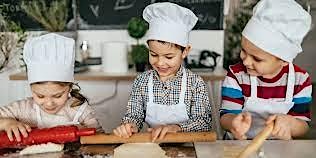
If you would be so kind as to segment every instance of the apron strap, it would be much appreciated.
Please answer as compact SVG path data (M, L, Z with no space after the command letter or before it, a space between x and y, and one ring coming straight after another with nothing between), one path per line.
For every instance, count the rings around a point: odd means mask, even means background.
M295 75L293 63L289 63L289 67L288 78L287 84L286 99L287 102L291 102L293 101L293 97L295 82Z
M81 105L77 112L76 113L76 114L73 120L73 123L79 123L79 117L81 116L88 105L86 102L85 104Z
M153 103L153 73L151 73L148 81L148 89L149 103Z
M250 76L250 78L251 90L250 88L251 93L250 97L255 98L257 98L257 77L253 76Z
M179 99L179 103L184 103L185 97L185 93L187 88L186 83L187 85L187 76L186 72L184 68L182 68L183 74L181 82L181 89ZM148 81L148 87L149 99L149 103L153 103L153 98L154 100L153 95L154 97L153 92L153 73L151 73L151 74Z
M184 103L186 90L187 88L187 84L186 86L187 82L187 76L186 72L184 68L182 68L183 75L182 76L181 88L180 92L179 103Z

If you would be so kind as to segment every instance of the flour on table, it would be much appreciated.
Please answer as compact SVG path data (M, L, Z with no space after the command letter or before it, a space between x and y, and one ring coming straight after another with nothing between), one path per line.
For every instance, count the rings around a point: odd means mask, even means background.
M50 143L44 144L42 144L29 146L19 152L20 155L26 155L42 153L55 152L62 151L64 147L64 145L62 144L57 144L49 142Z
M159 158L167 158L166 153L158 144L154 143L127 143L129 144L124 144L114 149L114 158L138 158L142 157Z

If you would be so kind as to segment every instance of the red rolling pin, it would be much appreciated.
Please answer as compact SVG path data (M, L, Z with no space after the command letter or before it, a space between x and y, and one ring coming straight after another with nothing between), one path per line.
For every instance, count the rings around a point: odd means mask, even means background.
M39 129L35 128L30 132L27 138L22 137L20 143L15 140L11 142L8 138L6 132L1 132L0 135L0 148L13 148L22 147L28 145L39 144L51 142L54 143L61 144L69 142L74 142L79 140L80 136L88 136L93 135L97 132L95 128L86 128L78 129L78 127L74 126L56 126L58 127Z

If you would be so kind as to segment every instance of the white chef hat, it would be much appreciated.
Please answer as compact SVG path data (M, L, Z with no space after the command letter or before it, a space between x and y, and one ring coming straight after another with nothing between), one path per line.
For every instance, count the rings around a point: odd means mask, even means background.
M159 3L156 3L149 5L144 9L143 13L143 17L149 24L149 29L147 33L147 40L159 40L177 44L184 47L188 46L189 40L189 33L193 28L198 20L198 19L192 11L186 8L180 6L176 4L168 2L163 2Z
M258 47L271 54L283 60L291 63L298 53L302 52L301 44L304 37L310 29L311 25L311 16L294 0L260 0L253 10L253 15L247 24L242 33L242 35Z
M23 57L25 61L27 66L28 80L30 83L46 81L74 82L74 67L75 53L74 48L75 40L59 35L52 33L41 36L36 37L26 41L23 52Z

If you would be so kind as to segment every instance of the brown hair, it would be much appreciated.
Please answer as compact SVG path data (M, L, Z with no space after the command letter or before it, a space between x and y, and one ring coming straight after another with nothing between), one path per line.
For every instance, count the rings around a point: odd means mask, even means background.
M88 100L85 96L80 93L81 88L80 87L77 83L67 82L62 82L54 81L51 83L57 84L63 86L69 86L71 88L70 95L76 99L77 100L73 103L72 103L71 107L74 107L79 106L86 102L89 104ZM49 82L47 81L43 82L39 82L33 83L30 85L37 84L41 84Z
M180 49L182 53L185 49L185 47L181 46L180 45L169 42L158 40L148 40L147 43L150 41L156 41L163 44L168 45L171 47L175 47Z

